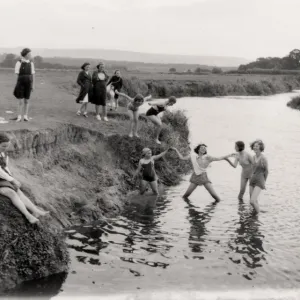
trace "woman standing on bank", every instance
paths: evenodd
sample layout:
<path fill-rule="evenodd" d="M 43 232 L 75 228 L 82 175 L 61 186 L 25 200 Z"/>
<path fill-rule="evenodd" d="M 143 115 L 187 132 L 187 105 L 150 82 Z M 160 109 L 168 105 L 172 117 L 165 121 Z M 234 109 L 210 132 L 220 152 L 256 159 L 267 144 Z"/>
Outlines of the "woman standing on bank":
<path fill-rule="evenodd" d="M 89 72 L 90 66 L 90 64 L 86 62 L 81 67 L 82 71 L 79 74 L 77 79 L 77 83 L 80 87 L 80 91 L 78 96 L 76 100 L 76 103 L 81 103 L 81 108 L 77 111 L 77 115 L 79 115 L 79 117 L 82 113 L 84 117 L 87 117 L 87 109 L 88 103 L 91 99 L 92 95 L 92 78 Z"/>
<path fill-rule="evenodd" d="M 92 78 L 93 88 L 93 92 L 92 103 L 95 104 L 96 116 L 97 120 L 101 120 L 100 114 L 99 109 L 100 111 L 100 106 L 102 106 L 103 117 L 104 121 L 108 121 L 107 117 L 106 104 L 107 93 L 106 88 L 106 83 L 109 77 L 104 69 L 104 63 L 100 63 L 96 66 L 98 70 L 94 72 Z"/>
<path fill-rule="evenodd" d="M 264 151 L 265 147 L 264 143 L 260 140 L 256 140 L 250 144 L 251 149 L 255 152 L 255 154 L 253 158 L 253 171 L 252 175 L 250 179 L 250 203 L 253 207 L 257 215 L 260 211 L 258 203 L 258 197 L 260 194 L 262 190 L 266 189 L 265 186 L 269 171 L 268 170 L 268 162 L 266 158 L 262 153 Z"/>
<path fill-rule="evenodd" d="M 19 122 L 22 120 L 22 116 L 24 116 L 24 121 L 29 121 L 28 114 L 29 105 L 29 101 L 31 93 L 35 88 L 35 71 L 34 64 L 31 60 L 31 51 L 28 47 L 22 50 L 20 60 L 17 61 L 15 67 L 15 74 L 17 74 L 17 82 L 13 93 L 15 97 L 19 100 L 18 111 L 18 115 L 16 121 Z"/>
<path fill-rule="evenodd" d="M 110 79 L 107 84 L 108 89 L 109 87 L 110 98 L 111 110 L 112 110 L 114 106 L 116 111 L 118 107 L 118 98 L 119 96 L 117 92 L 120 92 L 123 85 L 123 81 L 121 75 L 120 70 L 116 70 L 114 74 Z"/>

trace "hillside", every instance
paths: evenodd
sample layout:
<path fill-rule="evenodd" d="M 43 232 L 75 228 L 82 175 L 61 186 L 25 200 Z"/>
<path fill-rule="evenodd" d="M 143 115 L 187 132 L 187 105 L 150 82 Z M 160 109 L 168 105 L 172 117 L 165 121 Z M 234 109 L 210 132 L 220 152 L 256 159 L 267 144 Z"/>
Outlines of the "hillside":
<path fill-rule="evenodd" d="M 243 58 L 235 57 L 211 56 L 202 56 L 178 55 L 160 54 L 144 53 L 128 51 L 101 49 L 34 49 L 34 55 L 39 55 L 43 57 L 58 57 L 81 58 L 99 59 L 117 61 L 125 61 L 149 63 L 170 64 L 185 64 L 227 67 L 236 67 L 242 64 L 248 63 L 249 61 Z M 0 53 L 14 53 L 18 54 L 23 47 L 16 48 L 0 48 Z"/>

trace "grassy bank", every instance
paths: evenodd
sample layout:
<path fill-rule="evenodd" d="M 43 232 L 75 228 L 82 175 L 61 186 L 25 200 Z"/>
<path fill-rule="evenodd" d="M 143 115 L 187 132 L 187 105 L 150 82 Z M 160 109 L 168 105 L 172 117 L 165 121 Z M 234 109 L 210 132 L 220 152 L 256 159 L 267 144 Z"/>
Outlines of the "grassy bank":
<path fill-rule="evenodd" d="M 293 97 L 287 104 L 288 107 L 295 109 L 300 110 L 300 96 L 295 96 L 297 97 Z"/>
<path fill-rule="evenodd" d="M 141 118 L 140 130 L 143 134 L 141 139 L 126 137 L 129 124 L 128 116 L 122 112 L 108 114 L 110 122 L 98 122 L 92 114 L 86 119 L 75 115 L 76 108 L 74 97 L 67 91 L 56 85 L 47 77 L 37 76 L 37 89 L 31 101 L 32 105 L 30 115 L 34 118 L 28 123 L 16 123 L 9 118 L 14 117 L 5 111 L 15 111 L 16 105 L 11 93 L 14 83 L 5 79 L 0 104 L 3 109 L 0 115 L 10 122 L 1 126 L 0 130 L 7 132 L 12 136 L 12 145 L 9 155 L 11 159 L 11 170 L 16 178 L 22 183 L 23 190 L 35 204 L 50 212 L 50 216 L 42 220 L 39 228 L 29 225 L 24 218 L 8 200 L 0 196 L 0 253 L 2 260 L 0 264 L 0 274 L 1 290 L 11 287 L 23 281 L 38 278 L 67 270 L 68 257 L 63 237 L 60 233 L 61 229 L 75 224 L 81 224 L 119 214 L 126 203 L 128 193 L 137 192 L 137 186 L 131 179 L 141 155 L 142 148 L 150 147 L 155 155 L 170 146 L 175 146 L 182 150 L 187 150 L 188 146 L 187 142 L 189 133 L 187 119 L 181 111 L 163 116 L 164 124 L 161 135 L 162 145 L 155 145 L 154 140 L 154 126 L 145 119 Z M 169 152 L 165 157 L 157 161 L 156 168 L 160 181 L 166 185 L 174 185 L 178 183 L 182 174 L 190 170 L 190 164 L 178 160 L 174 152 Z"/>

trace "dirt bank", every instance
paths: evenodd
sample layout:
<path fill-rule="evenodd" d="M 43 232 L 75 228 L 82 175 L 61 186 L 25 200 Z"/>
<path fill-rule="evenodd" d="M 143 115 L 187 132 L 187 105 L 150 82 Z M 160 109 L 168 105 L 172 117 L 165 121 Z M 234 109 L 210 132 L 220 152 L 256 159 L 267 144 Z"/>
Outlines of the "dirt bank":
<path fill-rule="evenodd" d="M 12 146 L 9 155 L 11 159 L 11 169 L 14 175 L 23 185 L 24 192 L 39 206 L 51 212 L 50 216 L 42 220 L 40 227 L 29 225 L 17 210 L 4 198 L 0 198 L 0 206 L 2 226 L 0 228 L 0 254 L 8 259 L 2 261 L 0 265 L 0 273 L 1 289 L 10 287 L 25 280 L 35 279 L 67 270 L 68 257 L 63 238 L 60 234 L 62 228 L 72 225 L 89 222 L 118 214 L 122 211 L 128 193 L 136 189 L 135 185 L 132 181 L 132 175 L 137 165 L 142 148 L 149 147 L 157 154 L 170 146 L 175 146 L 182 150 L 187 148 L 188 133 L 187 120 L 181 112 L 173 114 L 167 114 L 163 117 L 165 123 L 161 134 L 162 145 L 156 145 L 153 141 L 153 125 L 142 120 L 140 130 L 144 133 L 142 139 L 133 138 L 99 130 L 93 130 L 85 127 L 59 123 L 55 127 L 37 130 L 29 129 L 12 130 L 8 132 L 12 137 Z M 156 162 L 156 169 L 162 183 L 166 185 L 173 185 L 178 183 L 182 174 L 190 169 L 189 163 L 180 162 L 175 158 L 176 154 L 171 152 L 164 158 Z M 114 117 L 116 121 L 127 123 L 125 117 L 121 114 Z M 25 246 L 20 250 L 21 245 Z"/>

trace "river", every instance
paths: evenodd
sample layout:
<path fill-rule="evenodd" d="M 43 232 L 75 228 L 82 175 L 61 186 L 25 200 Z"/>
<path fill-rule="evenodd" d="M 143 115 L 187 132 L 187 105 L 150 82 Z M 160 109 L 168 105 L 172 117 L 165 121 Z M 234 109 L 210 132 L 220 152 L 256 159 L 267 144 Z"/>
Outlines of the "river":
<path fill-rule="evenodd" d="M 249 143 L 257 138 L 261 138 L 266 144 L 265 154 L 269 162 L 270 173 L 267 183 L 267 190 L 262 192 L 259 201 L 261 209 L 266 211 L 255 218 L 249 211 L 249 201 L 248 188 L 244 203 L 239 203 L 237 198 L 241 168 L 233 169 L 225 161 L 213 163 L 207 173 L 222 201 L 214 206 L 211 196 L 202 188 L 198 188 L 187 202 L 180 198 L 188 185 L 190 175 L 184 177 L 180 184 L 165 191 L 162 197 L 155 202 L 152 196 L 147 196 L 129 207 L 122 216 L 109 220 L 110 225 L 96 224 L 68 229 L 68 242 L 71 258 L 71 266 L 69 274 L 61 277 L 54 277 L 43 284 L 49 288 L 48 298 L 58 300 L 82 296 L 84 300 L 97 295 L 102 299 L 203 299 L 215 299 L 217 294 L 222 299 L 268 299 L 273 295 L 276 299 L 282 296 L 300 297 L 297 289 L 300 285 L 300 208 L 299 204 L 300 184 L 300 113 L 285 106 L 292 94 L 283 94 L 275 96 L 259 97 L 183 98 L 178 101 L 175 108 L 184 109 L 189 117 L 192 144 L 202 141 L 208 145 L 208 153 L 214 156 L 223 155 L 234 152 L 234 142 L 243 139 L 250 153 Z M 35 283 L 34 288 L 26 287 L 22 291 L 38 290 Z M 47 293 L 44 288 L 40 295 Z"/>

